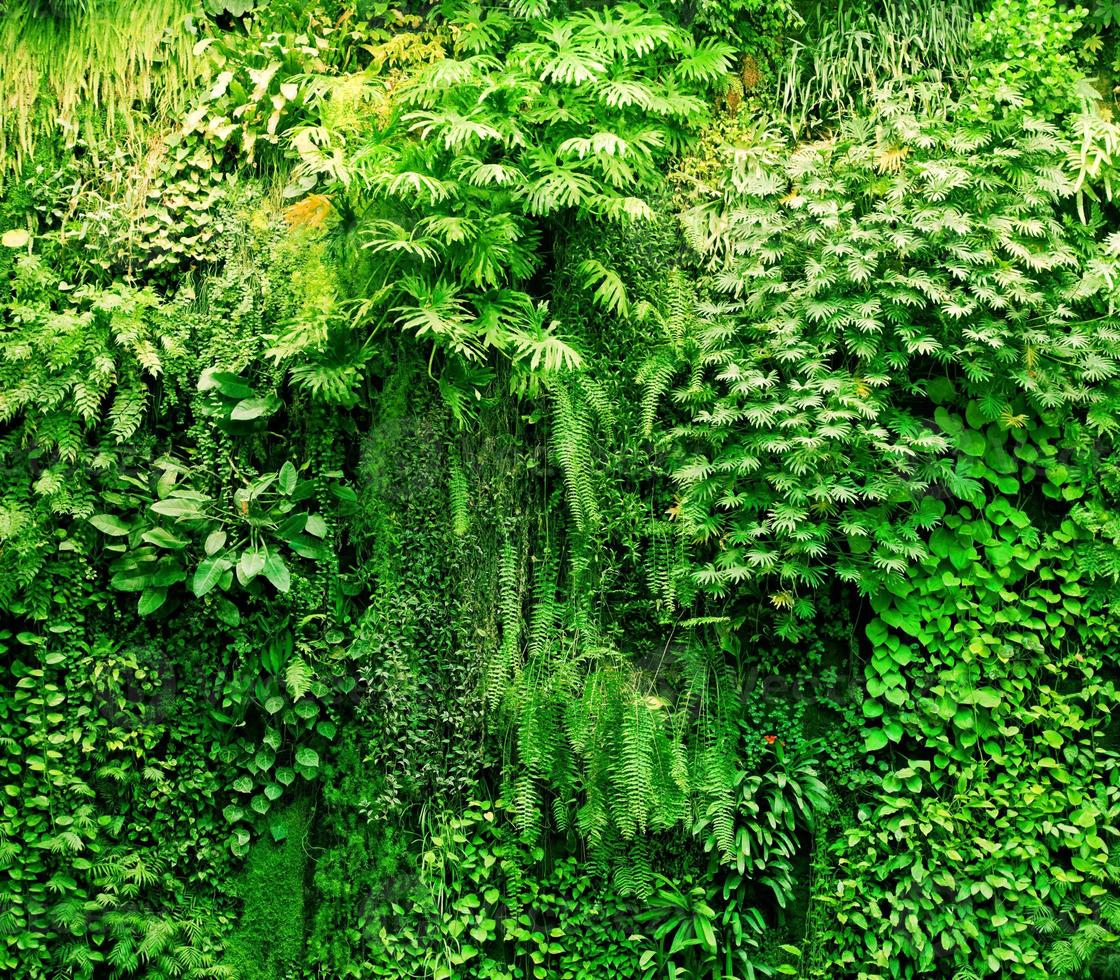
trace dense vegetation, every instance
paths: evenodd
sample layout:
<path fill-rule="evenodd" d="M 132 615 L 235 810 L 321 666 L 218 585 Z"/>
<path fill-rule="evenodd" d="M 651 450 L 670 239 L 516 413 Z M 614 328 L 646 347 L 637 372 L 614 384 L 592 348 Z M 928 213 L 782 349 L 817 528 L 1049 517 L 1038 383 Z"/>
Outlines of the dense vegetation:
<path fill-rule="evenodd" d="M 1120 162 L 1120 4 L 1111 0 L 713 0 L 618 2 L 607 0 L 0 0 L 0 843 L 0 974 L 20 978 L 394 978 L 606 980 L 1101 978 L 1120 976 L 1120 456 L 1120 226 L 1111 186 Z"/>

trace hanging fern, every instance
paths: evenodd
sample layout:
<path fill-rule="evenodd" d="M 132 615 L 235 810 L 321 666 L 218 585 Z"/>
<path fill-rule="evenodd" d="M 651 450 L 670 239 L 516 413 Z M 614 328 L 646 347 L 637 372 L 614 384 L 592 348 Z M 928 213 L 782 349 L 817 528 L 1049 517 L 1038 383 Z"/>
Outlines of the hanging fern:
<path fill-rule="evenodd" d="M 521 667 L 522 596 L 521 591 L 521 565 L 519 552 L 512 538 L 508 534 L 503 542 L 498 568 L 499 574 L 498 579 L 501 622 L 501 641 L 487 668 L 487 702 L 492 711 L 496 709 L 505 693 L 507 683 L 519 675 Z"/>
<path fill-rule="evenodd" d="M 563 473 L 568 504 L 574 526 L 581 533 L 588 533 L 599 520 L 598 502 L 591 469 L 593 420 L 587 400 L 580 398 L 579 380 L 575 380 L 570 385 L 556 384 L 552 391 L 553 415 L 552 437 L 550 441 L 550 452 Z"/>
<path fill-rule="evenodd" d="M 0 73 L 6 81 L 0 107 L 0 181 L 32 154 L 38 142 L 62 133 L 71 143 L 80 132 L 96 146 L 105 135 L 134 134 L 138 105 L 149 107 L 153 115 L 165 118 L 182 106 L 202 74 L 202 65 L 192 50 L 197 39 L 188 32 L 186 19 L 192 8 L 188 0 L 102 0 L 67 3 L 62 16 L 48 17 L 38 10 L 37 0 L 9 0 L 0 19 Z"/>
<path fill-rule="evenodd" d="M 533 661 L 545 655 L 549 646 L 555 640 L 555 632 L 559 624 L 560 609 L 558 609 L 556 591 L 557 585 L 558 563 L 550 548 L 546 546 L 543 553 L 536 559 L 533 572 L 533 602 L 531 612 L 531 623 L 527 655 Z"/>
<path fill-rule="evenodd" d="M 470 498 L 467 480 L 458 448 L 452 445 L 449 449 L 448 472 L 448 491 L 451 508 L 451 522 L 452 532 L 458 537 L 463 537 L 470 531 Z"/>

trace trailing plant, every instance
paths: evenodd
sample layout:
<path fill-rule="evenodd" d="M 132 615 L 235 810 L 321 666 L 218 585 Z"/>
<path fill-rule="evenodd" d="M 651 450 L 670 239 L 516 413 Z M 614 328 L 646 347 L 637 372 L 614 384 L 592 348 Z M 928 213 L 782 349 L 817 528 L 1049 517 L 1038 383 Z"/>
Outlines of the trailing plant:
<path fill-rule="evenodd" d="M 188 93 L 202 77 L 192 52 L 195 40 L 189 29 L 189 4 L 180 0 L 101 0 L 71 4 L 66 16 L 49 16 L 37 10 L 37 0 L 12 0 L 6 3 L 0 29 L 0 49 L 6 86 L 4 121 L 0 128 L 0 175 L 6 183 L 16 168 L 32 155 L 39 141 L 54 139 L 72 145 L 80 135 L 95 141 L 102 133 L 138 138 L 135 108 L 140 105 L 156 117 L 165 119 L 184 105 Z"/>
<path fill-rule="evenodd" d="M 803 37 L 793 41 L 777 82 L 779 102 L 788 118 L 801 128 L 874 103 L 884 90 L 913 79 L 928 79 L 960 84 L 968 78 L 974 62 L 972 26 L 979 4 L 976 0 L 952 0 L 931 6 L 909 0 L 843 0 L 834 4 L 817 3 L 808 13 Z"/>
<path fill-rule="evenodd" d="M 16 977 L 407 977 L 503 980 L 804 977 L 816 980 L 1112 976 L 1118 964 L 1117 586 L 1120 563 L 1118 236 L 1112 191 L 1120 130 L 1110 116 L 1116 40 L 1108 14 L 1046 0 L 616 3 L 594 1 L 187 0 L 0 0 L 0 470 L 0 972 Z"/>
<path fill-rule="evenodd" d="M 518 834 L 511 823 L 508 804 L 498 801 L 471 801 L 459 814 L 434 824 L 426 840 L 418 879 L 406 900 L 397 904 L 381 930 L 377 959 L 365 965 L 371 976 L 393 977 L 418 966 L 431 977 L 473 976 L 495 980 L 519 976 L 573 980 L 592 970 L 619 977 L 642 977 L 638 950 L 625 938 L 636 911 L 597 876 L 589 877 L 575 856 L 558 850 L 550 855 Z"/>

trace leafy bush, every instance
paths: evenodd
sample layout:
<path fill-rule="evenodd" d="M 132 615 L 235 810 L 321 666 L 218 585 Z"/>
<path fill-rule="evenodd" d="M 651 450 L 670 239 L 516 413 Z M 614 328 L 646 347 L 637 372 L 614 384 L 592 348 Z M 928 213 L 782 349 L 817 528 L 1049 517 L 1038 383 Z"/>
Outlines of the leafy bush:
<path fill-rule="evenodd" d="M 1015 0 L 1007 3 L 993 4 L 988 12 L 975 20 L 972 42 L 980 62 L 964 100 L 969 113 L 984 121 L 1009 112 L 1021 112 L 1031 117 L 1047 119 L 1077 111 L 1084 96 L 1079 86 L 1082 76 L 1074 40 L 1088 11 L 1078 4 L 1071 7 L 1058 5 L 1052 0 Z"/>
<path fill-rule="evenodd" d="M 1045 413 L 1079 413 L 1091 433 L 1107 436 L 1115 429 L 1111 379 L 1117 374 L 1117 348 L 1110 304 L 1114 256 L 1088 233 L 1070 235 L 1057 205 L 1074 191 L 1065 163 L 1071 148 L 1050 126 L 1031 123 L 1024 137 L 996 127 L 963 131 L 942 117 L 923 118 L 888 104 L 874 126 L 859 119 L 841 128 L 836 137 L 787 154 L 769 138 L 734 152 L 724 192 L 687 212 L 686 233 L 706 265 L 711 298 L 677 365 L 693 365 L 687 384 L 671 394 L 689 415 L 674 431 L 683 527 L 698 541 L 720 543 L 709 561 L 694 572 L 697 585 L 718 596 L 749 583 L 765 582 L 771 604 L 787 613 L 787 632 L 812 615 L 811 592 L 826 582 L 827 569 L 871 595 L 926 556 L 925 534 L 944 514 L 943 495 L 968 500 L 978 489 L 970 461 L 989 454 L 982 428 L 1008 432 Z M 946 425 L 947 404 L 975 401 L 972 424 Z M 662 390 L 669 375 L 650 376 Z"/>

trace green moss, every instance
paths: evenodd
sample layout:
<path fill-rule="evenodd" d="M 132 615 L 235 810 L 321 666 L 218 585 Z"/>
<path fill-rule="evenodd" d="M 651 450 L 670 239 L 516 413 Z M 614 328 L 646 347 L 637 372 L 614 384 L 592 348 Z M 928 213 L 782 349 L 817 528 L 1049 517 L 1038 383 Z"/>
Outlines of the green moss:
<path fill-rule="evenodd" d="M 235 883 L 235 893 L 243 902 L 242 915 L 237 929 L 227 945 L 228 961 L 242 980 L 273 980 L 296 975 L 304 946 L 304 884 L 308 858 L 306 844 L 311 818 L 310 799 L 304 798 L 293 803 L 284 811 L 283 822 L 287 830 L 286 837 L 277 844 L 268 838 L 259 840 L 252 847 L 244 868 Z"/>

